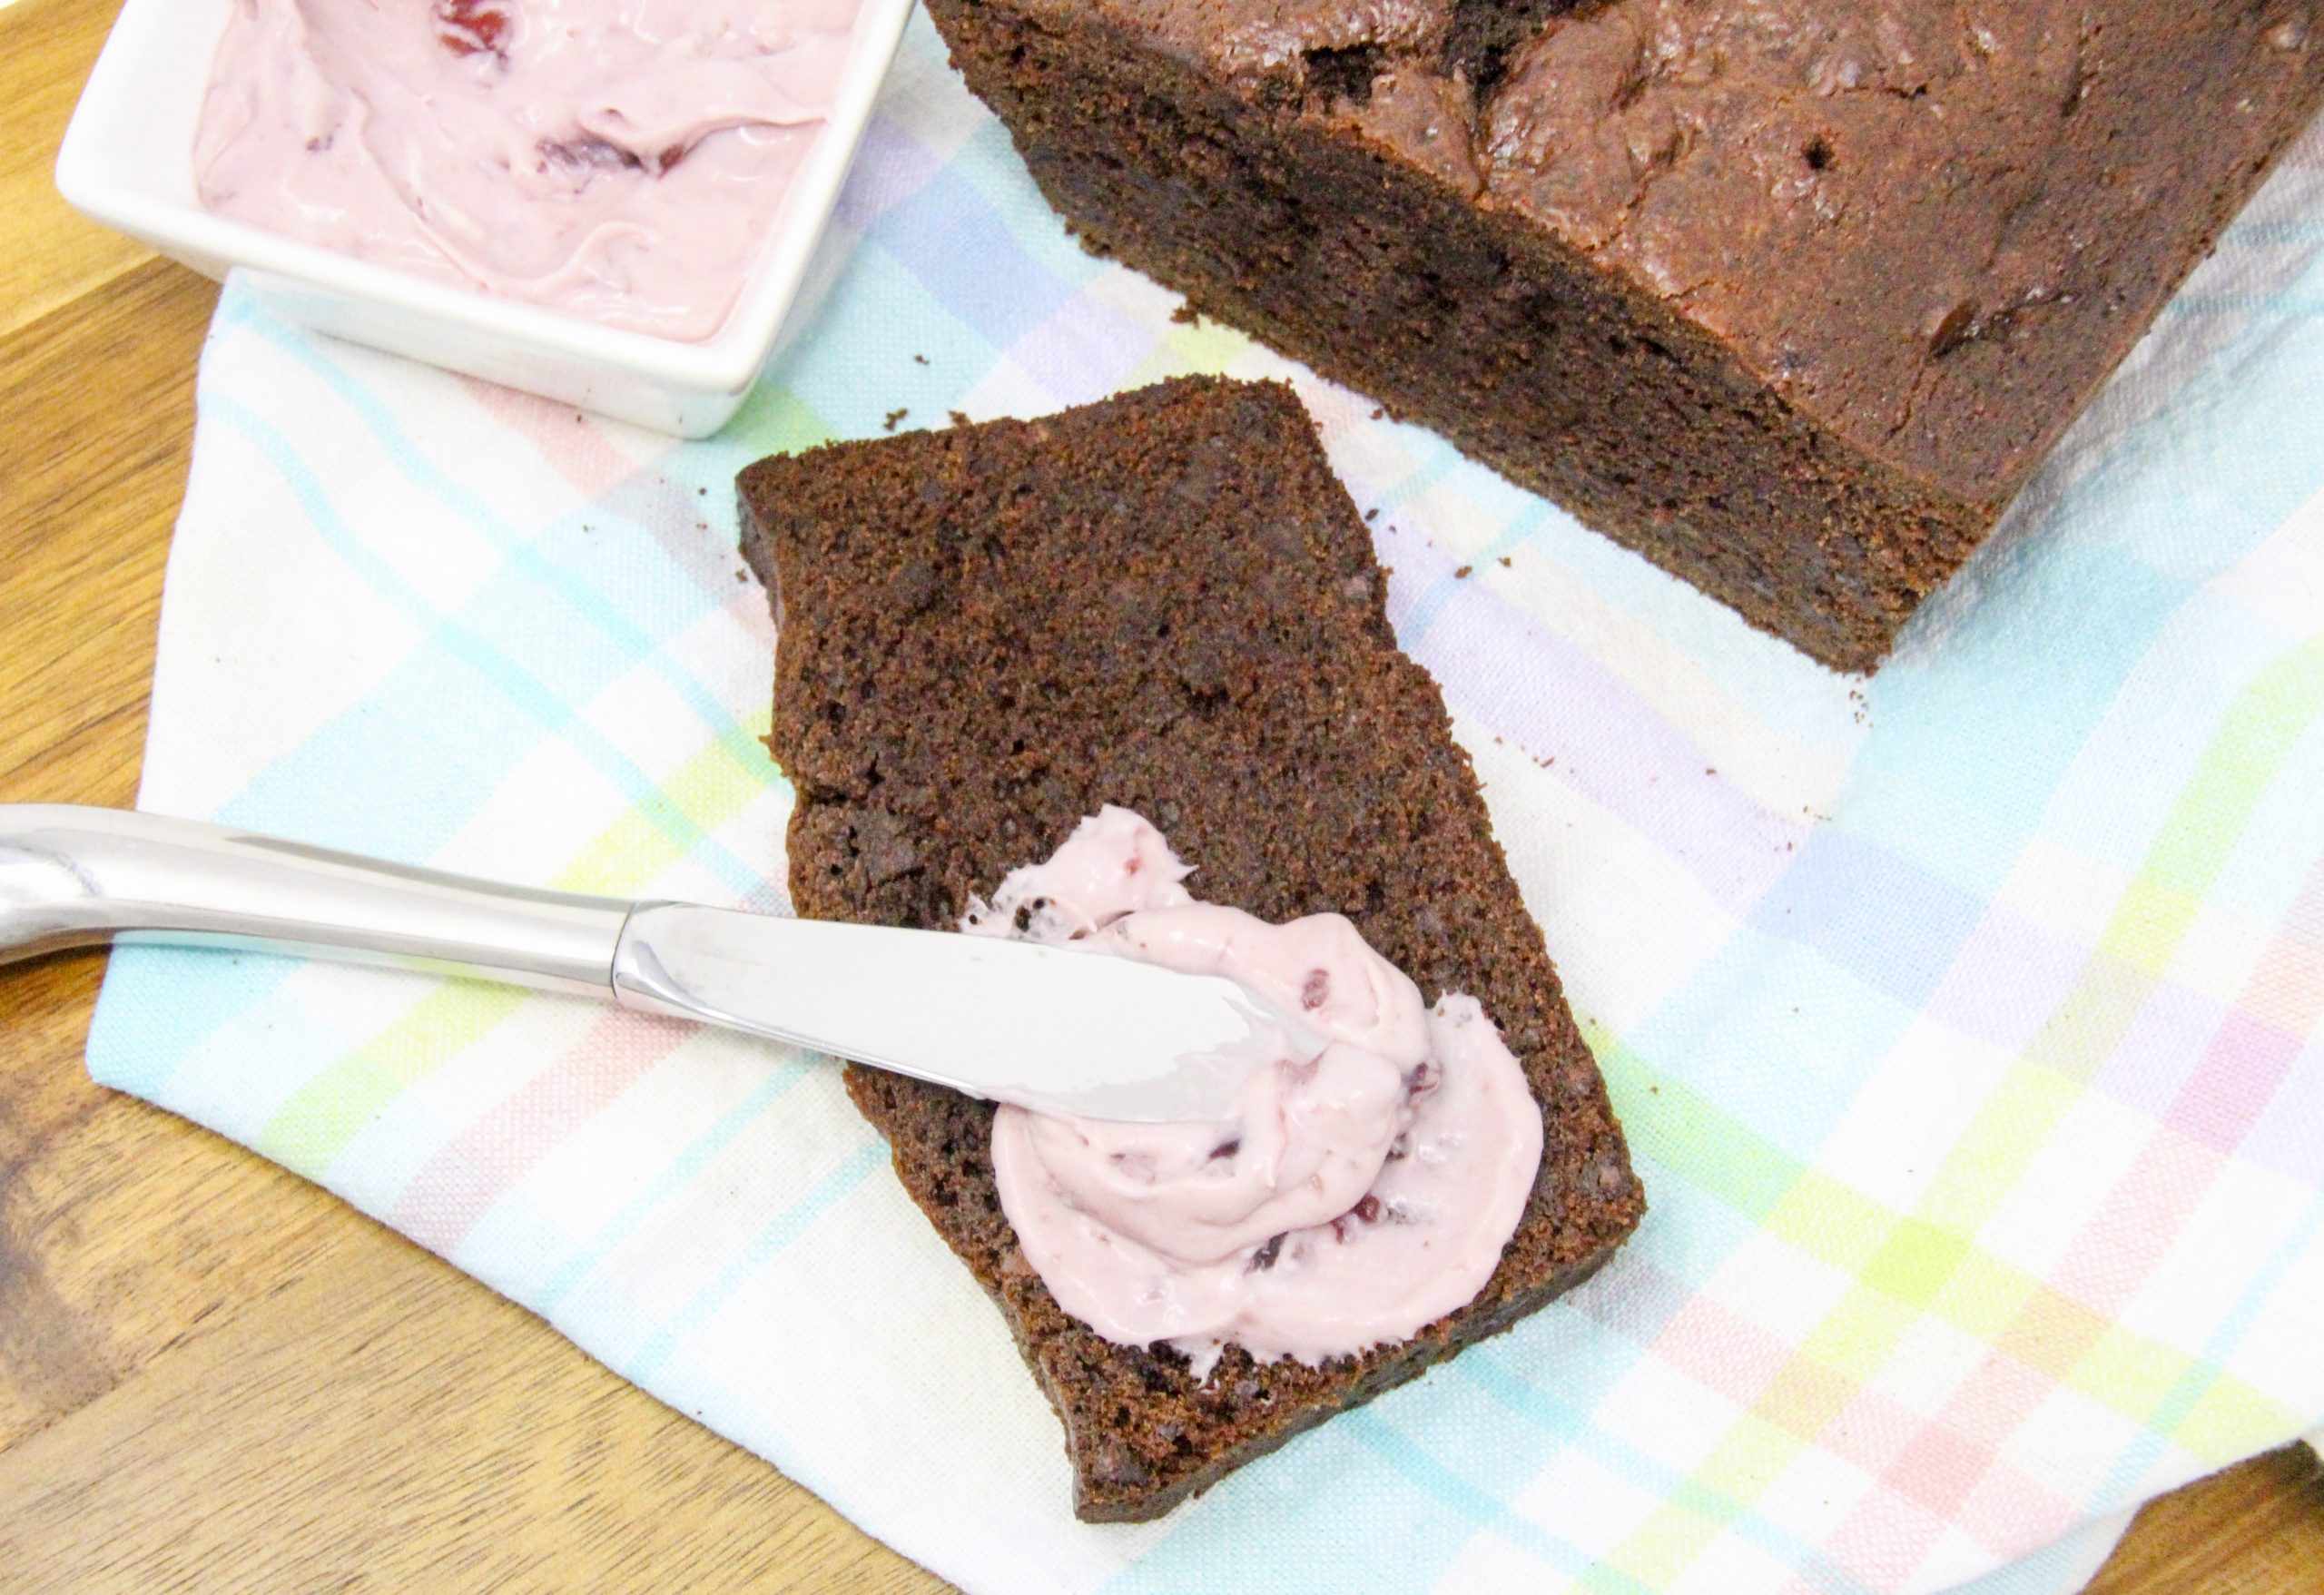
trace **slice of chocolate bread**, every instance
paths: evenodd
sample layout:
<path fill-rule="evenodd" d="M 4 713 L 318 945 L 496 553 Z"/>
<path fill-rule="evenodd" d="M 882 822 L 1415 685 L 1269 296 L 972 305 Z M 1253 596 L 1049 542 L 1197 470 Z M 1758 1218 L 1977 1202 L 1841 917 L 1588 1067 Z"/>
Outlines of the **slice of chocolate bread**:
<path fill-rule="evenodd" d="M 1834 667 L 1871 670 L 1909 615 L 1970 553 L 2324 95 L 2319 0 L 2183 5 L 2159 0 L 1981 0 L 1915 5 L 1858 0 L 929 0 L 958 66 L 1009 128 L 1044 193 L 1094 251 L 1115 255 L 1323 373 L 1385 402 Z"/>
<path fill-rule="evenodd" d="M 1083 816 L 1111 802 L 1144 812 L 1196 868 L 1196 893 L 1275 921 L 1339 911 L 1433 999 L 1450 989 L 1476 995 L 1525 1068 L 1546 1120 L 1544 1160 L 1524 1219 L 1482 1295 L 1409 1342 L 1319 1367 L 1256 1363 L 1233 1346 L 1206 1382 L 1175 1351 L 1110 1344 L 1061 1312 L 1025 1261 L 1000 1206 L 988 1158 L 991 1105 L 899 1077 L 852 1067 L 849 1091 L 890 1142 L 904 1186 L 997 1302 L 1064 1423 L 1084 1520 L 1148 1520 L 1330 1414 L 1404 1382 L 1471 1341 L 1504 1328 L 1592 1273 L 1638 1223 L 1644 1203 L 1600 1078 L 1505 862 L 1433 680 L 1396 649 L 1367 535 L 1289 389 L 1184 379 L 1054 417 L 848 443 L 760 461 L 739 477 L 744 554 L 773 596 L 780 631 L 772 748 L 798 792 L 789 835 L 792 896 L 802 915 L 946 929 L 1012 867 L 1046 857 Z"/>

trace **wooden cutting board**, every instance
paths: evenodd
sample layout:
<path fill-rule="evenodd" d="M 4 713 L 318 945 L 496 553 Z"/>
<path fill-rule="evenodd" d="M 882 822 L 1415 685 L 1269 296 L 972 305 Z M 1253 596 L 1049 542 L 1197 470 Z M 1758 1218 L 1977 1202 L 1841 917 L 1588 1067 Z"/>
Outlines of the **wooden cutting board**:
<path fill-rule="evenodd" d="M 927 1592 L 948 1586 L 862 1535 L 781 1474 L 606 1373 L 543 1324 L 302 1181 L 191 1125 L 89 1083 L 80 1058 L 103 958 L 78 954 L 0 971 L 0 1590 L 646 1589 Z M 0 802 L 133 802 L 165 557 L 190 453 L 196 360 L 215 286 L 75 218 L 53 194 L 54 149 L 118 0 L 0 0 Z M 2149 1507 L 2096 1587 L 2102 1595 L 2310 1595 L 2324 1589 L 2324 1488 L 2311 1455 L 2297 1446 L 2230 1470 Z"/>

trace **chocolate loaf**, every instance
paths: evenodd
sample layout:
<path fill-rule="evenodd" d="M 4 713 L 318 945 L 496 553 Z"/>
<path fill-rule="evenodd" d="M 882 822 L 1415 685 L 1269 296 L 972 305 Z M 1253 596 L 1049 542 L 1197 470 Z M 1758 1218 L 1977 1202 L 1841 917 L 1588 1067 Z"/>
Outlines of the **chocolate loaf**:
<path fill-rule="evenodd" d="M 1094 251 L 1115 255 L 1323 373 L 1378 399 L 1840 670 L 1873 669 L 1917 604 L 1958 567 L 2315 108 L 2324 83 L 2315 0 L 2168 5 L 2144 0 L 1973 0 L 1958 6 L 1837 0 L 929 0 L 958 67 L 1009 128 L 1044 193 Z"/>
<path fill-rule="evenodd" d="M 1476 995 L 1521 1063 L 1546 1118 L 1544 1161 L 1521 1224 L 1480 1297 L 1408 1342 L 1318 1367 L 1256 1362 L 1233 1345 L 1206 1382 L 1171 1348 L 1115 1345 L 1065 1315 L 1025 1261 L 1000 1205 L 989 1161 L 991 1105 L 897 1076 L 851 1067 L 847 1088 L 891 1146 L 901 1182 L 997 1303 L 1063 1423 L 1084 1520 L 1146 1521 L 1335 1412 L 1374 1396 L 1534 1310 L 1592 1273 L 1638 1223 L 1644 1203 L 1600 1078 L 1507 868 L 1433 681 L 1395 648 L 1367 535 L 1295 397 L 1283 386 L 1184 379 L 1055 417 L 850 443 L 758 461 L 738 478 L 745 555 L 773 596 L 780 630 L 772 748 L 798 793 L 789 835 L 791 893 L 802 915 L 946 929 L 1012 867 L 1047 856 L 1083 816 L 1109 802 L 1139 810 L 1195 864 L 1198 895 L 1273 920 L 1342 911 L 1432 999 L 1449 989 Z"/>

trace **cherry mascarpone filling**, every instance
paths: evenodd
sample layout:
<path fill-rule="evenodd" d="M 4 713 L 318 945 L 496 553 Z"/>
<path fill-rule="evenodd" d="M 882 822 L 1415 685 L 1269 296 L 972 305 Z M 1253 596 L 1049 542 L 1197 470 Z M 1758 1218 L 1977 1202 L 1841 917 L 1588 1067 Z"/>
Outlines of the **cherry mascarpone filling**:
<path fill-rule="evenodd" d="M 1278 1058 L 1252 1071 L 1231 1120 L 1139 1125 L 998 1109 L 991 1149 L 1001 1201 L 1028 1260 L 1066 1311 L 1117 1344 L 1171 1343 L 1206 1373 L 1228 1342 L 1264 1362 L 1290 1357 L 1310 1364 L 1403 1339 L 1472 1300 L 1490 1278 L 1528 1203 L 1542 1151 L 1542 1120 L 1520 1067 L 1474 999 L 1448 994 L 1431 1009 L 1416 987 L 1335 913 L 1272 926 L 1239 910 L 1196 901 L 1181 882 L 1191 871 L 1141 815 L 1110 805 L 1082 823 L 1050 860 L 1009 873 L 990 904 L 973 900 L 963 930 L 1051 941 L 1080 940 L 1106 952 L 1233 980 L 1313 1035 L 1303 1046 L 1286 1029 Z"/>
<path fill-rule="evenodd" d="M 833 103 L 858 6 L 851 0 L 237 0 L 213 64 L 193 152 L 197 192 L 212 212 L 412 274 L 674 339 L 699 340 L 717 331 L 753 272 L 798 168 Z"/>

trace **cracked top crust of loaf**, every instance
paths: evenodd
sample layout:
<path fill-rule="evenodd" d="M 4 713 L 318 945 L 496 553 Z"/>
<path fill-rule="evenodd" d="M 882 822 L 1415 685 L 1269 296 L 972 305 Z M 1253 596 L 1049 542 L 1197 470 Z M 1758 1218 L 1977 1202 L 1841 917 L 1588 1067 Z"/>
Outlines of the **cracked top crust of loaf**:
<path fill-rule="evenodd" d="M 2259 0 L 2219 5 L 2049 0 L 1021 0 L 1028 15 L 1097 15 L 1310 121 L 1334 123 L 1492 212 L 1526 219 L 1632 283 L 1729 350 L 1748 373 L 1868 455 L 1997 514 L 2224 223 L 2263 164 L 2313 109 L 2321 81 L 2316 0 Z"/>

